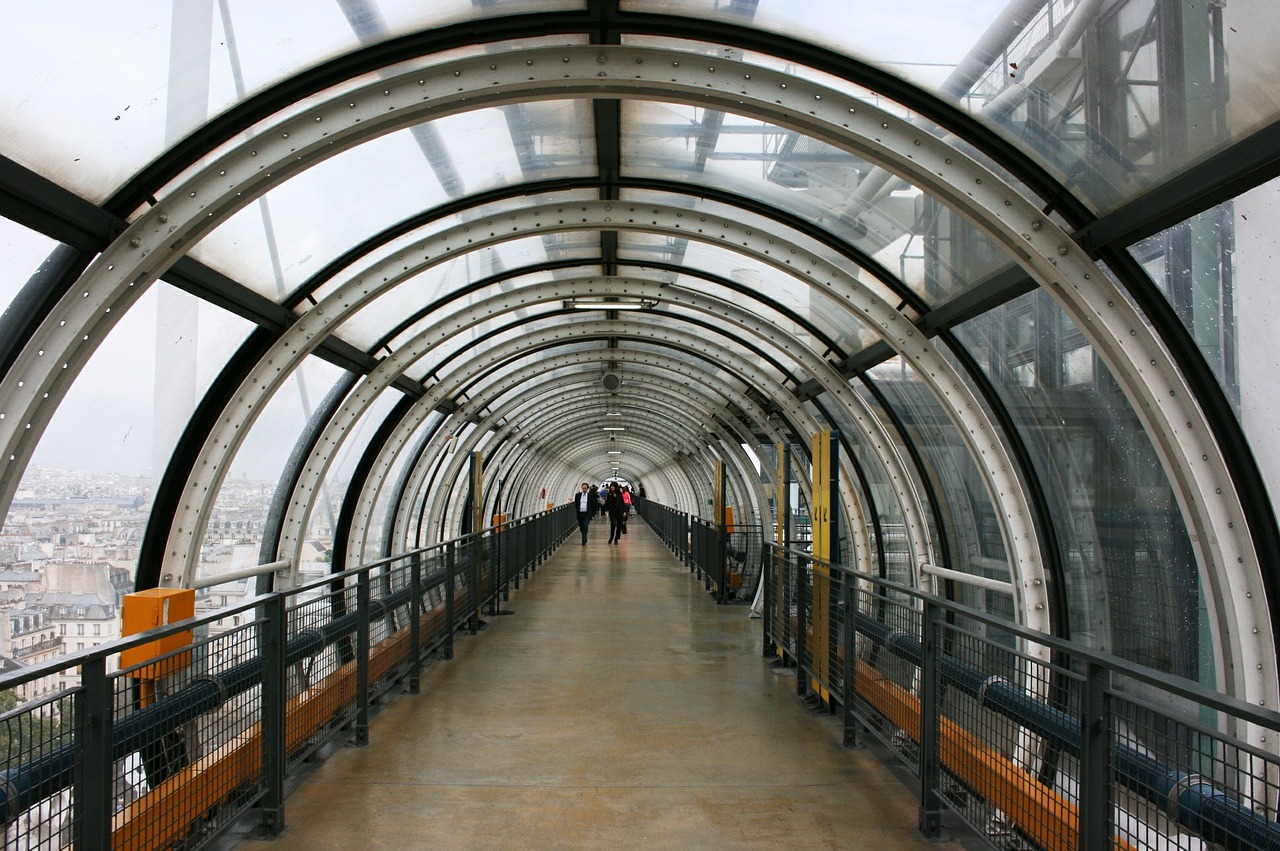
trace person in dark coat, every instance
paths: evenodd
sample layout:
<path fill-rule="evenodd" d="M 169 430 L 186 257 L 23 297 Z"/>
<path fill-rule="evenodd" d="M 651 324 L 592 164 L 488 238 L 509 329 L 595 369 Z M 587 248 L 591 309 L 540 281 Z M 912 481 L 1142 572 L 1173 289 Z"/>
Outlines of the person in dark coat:
<path fill-rule="evenodd" d="M 603 508 L 610 520 L 610 536 L 609 543 L 617 544 L 623 532 L 628 507 L 623 499 L 620 487 L 615 481 L 609 485 Z"/>

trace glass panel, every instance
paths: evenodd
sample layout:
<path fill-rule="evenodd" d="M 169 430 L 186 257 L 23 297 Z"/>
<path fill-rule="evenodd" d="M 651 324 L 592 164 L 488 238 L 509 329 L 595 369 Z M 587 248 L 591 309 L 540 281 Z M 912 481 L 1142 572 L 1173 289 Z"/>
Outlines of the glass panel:
<path fill-rule="evenodd" d="M 206 531 L 197 576 L 211 576 L 252 566 L 258 563 L 263 524 L 276 488 L 298 438 L 314 411 L 313 400 L 322 399 L 343 373 L 340 369 L 312 356 L 306 360 L 265 405 L 231 463 L 214 505 L 209 527 Z M 343 495 L 323 491 L 312 519 L 313 524 L 328 524 L 331 536 L 332 518 Z"/>
<path fill-rule="evenodd" d="M 833 340 L 845 352 L 854 353 L 880 337 L 822 291 L 811 288 L 773 268 L 716 245 L 692 242 L 663 236 L 621 232 L 618 240 L 619 252 L 624 263 L 642 265 L 652 262 L 675 263 L 735 281 L 764 298 L 777 302 L 780 307 L 795 312 Z M 741 292 L 729 292 L 687 275 L 680 280 L 692 289 L 707 291 L 740 304 L 749 296 Z"/>
<path fill-rule="evenodd" d="M 801 175 L 803 185 L 783 188 L 770 179 L 737 174 L 731 181 L 711 162 L 699 177 L 683 176 L 682 181 L 705 183 L 772 206 L 827 229 L 869 255 L 885 272 L 900 281 L 893 288 L 864 272 L 859 277 L 862 283 L 895 305 L 902 301 L 903 284 L 932 306 L 964 292 L 1009 263 L 1007 254 L 965 219 L 906 183 L 876 200 L 873 207 L 856 213 L 846 205 L 853 192 L 849 187 L 828 192 L 830 174 L 819 176 L 817 169 Z M 776 233 L 781 226 L 774 221 L 715 202 L 662 192 L 632 190 L 623 194 L 624 198 L 703 210 Z M 794 234 L 791 238 L 845 269 L 857 269 L 852 260 Z M 803 183 L 812 178 L 818 183 Z M 654 177 L 664 176 L 655 170 Z"/>
<path fill-rule="evenodd" d="M 204 392 L 250 330 L 248 323 L 162 283 L 155 284 L 121 318 L 84 367 L 50 421 L 26 471 L 5 524 L 8 529 L 30 528 L 32 524 L 64 523 L 93 504 L 99 515 L 84 520 L 85 534 L 96 542 L 81 545 L 69 543 L 53 555 L 56 559 L 105 560 L 128 568 L 130 581 L 154 485 Z"/>
<path fill-rule="evenodd" d="M 1237 215 L 1237 206 L 1249 206 L 1248 198 L 1275 194 L 1276 181 L 1270 187 L 1257 190 L 1250 196 L 1224 203 L 1130 247 L 1130 251 L 1169 301 L 1233 402 L 1239 402 L 1239 371 L 1238 332 L 1237 299 L 1244 295 L 1240 291 L 1258 287 L 1256 282 L 1236 281 L 1236 267 L 1259 263 L 1259 242 L 1250 243 L 1250 235 L 1269 231 L 1266 227 L 1251 226 L 1247 213 Z M 1244 236 L 1243 244 L 1238 244 L 1238 236 Z"/>
<path fill-rule="evenodd" d="M 872 544 L 872 557 L 878 561 L 883 553 L 882 577 L 908 585 L 915 585 L 915 571 L 911 562 L 903 514 L 897 496 L 878 454 L 868 446 L 854 426 L 854 419 L 846 409 L 825 393 L 816 399 L 827 413 L 835 428 L 839 429 L 844 445 L 842 451 L 859 467 L 875 504 L 865 508 L 869 525 L 868 534 Z M 862 481 L 847 483 L 860 500 L 865 500 L 864 485 Z M 878 521 L 879 535 L 873 521 Z"/>
<path fill-rule="evenodd" d="M 401 237 L 371 250 L 360 262 L 359 268 L 367 268 L 416 244 L 428 236 L 482 216 L 498 215 L 527 207 L 532 203 L 545 204 L 568 203 L 599 198 L 595 190 L 575 190 L 537 195 L 517 196 L 478 207 L 461 214 L 435 220 Z M 581 254 L 583 246 L 590 240 L 590 252 L 599 255 L 599 235 L 580 238 L 571 233 L 548 233 L 541 236 L 543 248 L 538 260 L 559 259 L 561 254 L 572 257 Z M 328 296 L 355 272 L 334 276 L 315 285 L 311 292 L 313 299 L 320 300 Z M 498 271 L 518 268 L 508 263 Z M 478 267 L 487 264 L 472 260 L 472 265 Z M 432 270 L 426 274 L 438 274 Z"/>
<path fill-rule="evenodd" d="M 955 329 L 958 340 L 976 357 L 1014 418 L 1030 453 L 1037 482 L 1044 494 L 1066 574 L 1052 585 L 1064 599 L 1071 639 L 1170 674 L 1196 679 L 1201 654 L 1198 648 L 1199 579 L 1187 532 L 1173 493 L 1143 428 L 1107 369 L 1060 307 L 1043 291 L 1035 291 Z"/>
<path fill-rule="evenodd" d="M 54 250 L 59 243 L 0 216 L 0 305 L 6 310 L 31 277 Z"/>
<path fill-rule="evenodd" d="M 454 197 L 509 186 L 525 179 L 591 175 L 594 170 L 594 149 L 583 105 L 576 102 L 552 102 L 465 113 L 375 139 L 310 167 L 233 216 L 199 243 L 191 254 L 267 296 L 278 299 L 358 242 Z M 282 284 L 273 279 L 272 269 L 278 269 Z M 457 219 L 453 217 L 434 225 L 439 228 Z"/>
<path fill-rule="evenodd" d="M 230 0 L 219 3 L 173 3 L 169 0 L 133 0 L 125 11 L 114 4 L 21 4 L 8 9 L 7 29 L 23 37 L 8 39 L 0 55 L 0 109 L 8 126 L 5 154 L 96 203 L 169 144 L 247 96 L 333 57 L 407 33 L 489 16 L 493 10 L 466 0 L 394 0 L 360 6 L 366 13 L 348 19 L 340 4 L 318 4 L 301 13 L 293 5 Z M 585 3 L 568 0 L 503 0 L 503 14 L 582 9 Z"/>
<path fill-rule="evenodd" d="M 403 320 L 415 318 L 421 309 L 450 293 L 463 288 L 475 281 L 497 275 L 507 269 L 521 269 L 548 261 L 546 237 L 535 236 L 515 240 L 481 251 L 474 251 L 454 257 L 379 296 L 341 326 L 339 333 L 342 338 L 368 351 L 386 342 L 383 338 Z M 576 256 L 584 260 L 597 259 L 599 255 L 599 241 L 579 249 L 573 249 L 560 245 L 555 246 L 556 254 L 564 260 Z M 465 297 L 467 303 L 483 298 L 490 293 L 482 291 Z M 396 333 L 396 339 L 406 340 L 405 333 Z"/>
<path fill-rule="evenodd" d="M 624 0 L 620 8 L 716 19 L 760 28 L 816 43 L 880 67 L 969 110 L 1037 158 L 1102 212 L 1138 195 L 1149 186 L 1269 124 L 1280 115 L 1280 97 L 1273 83 L 1276 65 L 1272 45 L 1280 24 L 1280 7 L 1273 4 L 1216 4 L 1188 7 L 1151 0 L 1098 4 L 1056 0 L 1014 8 L 1002 0 L 945 5 L 927 0 L 912 0 L 883 13 L 861 8 L 854 14 L 843 0 L 821 0 L 800 5 L 784 0 L 763 0 L 749 5 L 722 4 L 713 0 Z"/>
<path fill-rule="evenodd" d="M 1280 243 L 1274 226 L 1279 216 L 1280 178 L 1259 187 L 1132 247 L 1132 251 L 1168 298 L 1216 374 L 1245 431 L 1274 504 L 1280 504 L 1280 441 L 1275 440 L 1276 400 L 1280 398 L 1280 364 L 1277 360 L 1274 323 L 1280 312 L 1276 283 L 1276 260 Z"/>
<path fill-rule="evenodd" d="M 370 443 L 394 407 L 404 397 L 399 390 L 390 389 L 383 391 L 347 434 L 328 469 L 322 486 L 326 504 L 322 513 L 320 504 L 313 511 L 312 528 L 317 531 L 326 527 L 332 531 L 336 517 L 331 516 L 335 506 L 340 506 L 345 498 L 347 489 L 352 483 L 355 467 L 370 447 Z M 362 553 L 349 551 L 347 564 L 339 567 L 349 567 L 382 557 L 380 527 L 370 526 L 368 541 L 370 549 Z"/>
<path fill-rule="evenodd" d="M 945 549 L 939 545 L 937 555 L 944 560 L 943 567 L 1004 582 L 1011 581 L 1008 556 L 997 514 L 984 481 L 956 427 L 930 390 L 907 363 L 896 357 L 872 369 L 867 376 L 895 409 L 926 467 L 923 473 L 932 483 L 944 527 Z M 1011 596 L 955 583 L 955 598 L 966 604 L 1011 620 L 1015 617 Z M 855 386 L 874 407 L 875 399 L 866 388 Z"/>

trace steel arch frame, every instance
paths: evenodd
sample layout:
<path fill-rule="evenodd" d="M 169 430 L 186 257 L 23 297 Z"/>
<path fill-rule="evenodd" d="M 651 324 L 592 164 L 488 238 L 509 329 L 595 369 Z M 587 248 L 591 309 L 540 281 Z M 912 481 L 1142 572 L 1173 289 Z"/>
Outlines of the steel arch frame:
<path fill-rule="evenodd" d="M 507 312 L 587 294 L 649 296 L 714 317 L 779 348 L 813 376 L 844 409 L 848 419 L 858 427 L 864 445 L 872 450 L 896 496 L 905 521 L 913 564 L 934 559 L 914 478 L 924 471 L 912 471 L 899 456 L 896 445 L 878 416 L 853 392 L 834 367 L 784 330 L 737 306 L 703 293 L 635 278 L 603 278 L 592 276 L 576 279 L 562 279 L 500 293 L 466 304 L 456 314 L 440 318 L 417 338 L 406 340 L 396 354 L 382 362 L 388 367 L 379 380 L 375 374 L 365 379 L 368 389 L 349 395 L 341 411 L 332 418 L 319 445 L 327 447 L 322 457 L 311 456 L 306 466 L 311 482 L 300 481 L 299 489 L 315 491 L 344 435 L 395 377 L 414 365 L 409 361 L 419 352 L 444 342 L 449 336 Z M 289 522 L 296 531 L 305 528 L 310 501 L 303 492 L 290 502 L 294 509 Z M 686 317 L 670 316 L 675 321 Z M 438 375 L 438 367 L 429 371 Z"/>
<path fill-rule="evenodd" d="M 1224 589 L 1235 583 L 1265 597 L 1259 554 L 1225 531 L 1246 520 L 1234 491 L 1229 470 L 1193 394 L 1149 328 L 1066 235 L 993 177 L 985 187 L 963 179 L 984 171 L 949 148 L 898 123 L 904 141 L 921 147 L 928 145 L 961 163 L 949 177 L 944 168 L 935 182 L 906 144 L 876 142 L 893 147 L 858 149 L 859 138 L 850 135 L 840 140 L 900 173 L 928 178 L 940 198 L 971 214 L 982 228 L 1001 240 L 1076 319 L 1117 376 L 1160 455 L 1188 523 L 1203 577 L 1214 590 L 1215 633 L 1236 638 L 1218 648 L 1220 653 L 1238 649 L 1263 667 L 1257 669 L 1225 659 L 1221 670 L 1234 670 L 1237 681 L 1225 683 L 1226 690 L 1252 700 L 1273 699 L 1275 654 L 1272 631 L 1251 612 L 1249 607 L 1233 607 Z M 91 321 L 98 310 L 127 308 L 137 294 L 210 226 L 235 207 L 230 189 L 215 197 L 213 210 L 185 210 L 170 196 L 142 215 L 82 277 L 88 302 L 77 310 L 63 300 L 57 322 L 70 315 L 71 337 L 43 323 L 0 386 L 0 390 L 20 411 L 0 433 L 8 453 L 1 501 L 7 506 L 15 486 L 13 470 L 24 468 L 33 446 L 69 382 L 113 320 Z M 736 92 L 702 91 L 687 77 L 688 97 L 705 96 L 709 103 L 750 96 L 770 72 L 747 65 L 753 79 Z M 782 108 L 778 113 L 821 139 L 826 125 L 815 116 L 841 101 L 840 93 L 828 93 L 831 102 L 809 111 L 815 121 Z M 613 78 L 582 84 L 586 92 L 632 96 L 647 89 Z M 635 55 L 635 48 L 593 48 L 550 51 L 582 57 Z M 788 104 L 819 87 L 792 78 Z M 170 243 L 179 226 L 163 227 L 169 215 L 190 228 Z M 242 146 L 228 154 L 227 165 L 237 168 Z M 495 90 L 487 85 L 472 93 L 472 106 L 488 100 L 475 92 Z M 245 183 L 250 198 L 269 184 Z M 278 180 L 288 176 L 294 167 L 281 160 Z M 519 86 L 521 96 L 535 97 L 526 82 Z M 47 350 L 51 352 L 49 369 L 39 368 Z M 865 116 L 875 110 L 860 102 L 856 107 Z M 506 57 L 486 57 L 485 61 L 505 63 Z M 216 165 L 197 173 L 195 180 L 215 169 Z M 48 393 L 50 404 L 35 401 Z M 274 148 L 279 139 L 263 139 Z"/>

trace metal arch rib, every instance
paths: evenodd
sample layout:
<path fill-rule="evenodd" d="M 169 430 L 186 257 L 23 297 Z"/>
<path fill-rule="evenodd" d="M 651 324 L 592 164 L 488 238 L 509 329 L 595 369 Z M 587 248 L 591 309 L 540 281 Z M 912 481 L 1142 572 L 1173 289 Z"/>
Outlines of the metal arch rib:
<path fill-rule="evenodd" d="M 497 397 L 537 379 L 542 371 L 566 365 L 596 365 L 602 355 L 597 351 L 579 351 L 553 358 L 549 365 L 534 364 L 511 372 L 504 372 L 499 379 L 485 389 L 486 398 L 474 400 L 476 410 L 480 408 L 492 397 Z M 609 357 L 623 363 L 650 364 L 679 376 L 687 369 L 688 363 L 666 355 L 610 350 Z M 701 384 L 714 390 L 726 398 L 732 399 L 759 422 L 767 422 L 767 415 L 742 394 L 740 389 L 727 382 L 709 375 L 698 378 Z M 589 323 L 557 331 L 554 335 L 556 342 L 572 341 L 577 338 L 607 336 L 609 332 L 620 333 L 623 329 L 622 323 L 606 322 Z M 817 424 L 799 403 L 793 403 L 787 412 L 799 431 L 817 431 Z M 744 362 L 741 367 L 748 381 L 757 380 L 775 391 L 780 399 L 787 398 L 785 389 L 771 381 L 766 374 Z M 528 351 L 524 340 L 511 341 L 501 349 L 482 356 L 486 362 L 502 362 L 510 351 Z M 673 383 L 684 393 L 696 392 L 697 383 L 686 380 Z M 857 506 L 849 503 L 846 493 L 846 508 L 852 516 L 857 516 Z M 732 353 L 718 348 L 717 356 L 738 360 Z M 429 410 L 430 401 L 419 402 L 418 411 Z M 388 456 L 381 463 L 388 465 L 392 462 Z M 433 516 L 433 523 L 440 521 L 439 514 Z"/>
<path fill-rule="evenodd" d="M 494 421 L 509 416 L 518 407 L 532 400 L 547 395 L 548 389 L 544 384 L 529 387 L 515 397 L 508 399 L 501 409 L 494 412 Z M 599 406 L 598 398 L 583 395 L 581 385 L 583 380 L 579 377 L 566 377 L 561 379 L 566 389 L 572 381 L 573 397 L 582 405 Z M 637 395 L 643 395 L 649 405 L 668 405 L 671 403 L 660 401 L 665 398 L 677 398 L 674 390 L 660 396 L 655 390 L 643 390 L 632 391 Z M 378 484 L 372 477 L 365 487 L 365 497 L 363 504 L 372 507 L 378 500 Z M 529 428 L 521 429 L 520 440 L 527 441 L 532 438 Z M 438 463 L 445 457 L 437 448 L 431 460 Z M 513 422 L 501 428 L 502 433 L 510 433 L 514 426 Z M 395 464 L 395 458 L 387 458 L 388 469 Z M 404 538 L 401 534 L 395 534 L 391 543 Z M 445 424 L 441 431 L 454 431 Z M 465 448 L 469 445 L 465 439 L 459 448 Z M 545 451 L 544 440 L 536 441 Z M 403 516 L 403 512 L 394 507 L 393 511 Z M 543 420 L 539 419 L 539 425 L 543 425 Z M 455 450 L 454 456 L 460 454 Z"/>
<path fill-rule="evenodd" d="M 428 237 L 425 241 L 366 269 L 331 294 L 289 331 L 246 383 L 239 409 L 227 411 L 222 433 L 211 437 L 210 444 L 234 451 L 256 413 L 256 399 L 274 392 L 291 366 L 312 349 L 325 328 L 334 327 L 370 299 L 458 251 L 481 250 L 523 232 L 611 228 L 666 233 L 733 246 L 736 250 L 828 292 L 870 327 L 877 329 L 909 360 L 952 416 L 984 475 L 994 503 L 1003 506 L 1000 519 L 1009 552 L 1022 578 L 1020 607 L 1029 626 L 1048 632 L 1043 601 L 1044 583 L 1034 527 L 1012 464 L 995 430 L 954 369 L 895 308 L 864 287 L 855 276 L 798 247 L 779 246 L 777 238 L 708 214 L 686 223 L 683 210 L 644 205 L 640 216 L 627 216 L 628 205 L 594 201 L 565 207 L 537 208 L 503 216 L 501 226 L 490 220 L 471 222 Z M 204 517 L 175 525 L 187 540 L 173 539 L 168 551 L 191 558 L 191 537 L 203 528 Z M 204 476 L 220 476 L 225 468 L 223 458 L 212 456 L 198 470 Z M 403 349 L 384 360 L 379 369 L 399 368 L 407 352 Z M 209 493 L 218 490 L 210 483 L 192 481 L 192 487 Z M 310 320 L 311 314 L 319 314 L 319 330 Z"/>
<path fill-rule="evenodd" d="M 674 54 L 636 48 L 595 46 L 540 49 L 455 63 L 461 91 L 426 96 L 409 74 L 392 87 L 406 102 L 386 115 L 387 102 L 368 89 L 344 94 L 343 103 L 321 101 L 303 115 L 280 123 L 201 171 L 145 213 L 87 271 L 81 283 L 38 330 L 0 386 L 10 414 L 0 429 L 8 460 L 0 477 L 0 502 L 7 507 L 35 444 L 70 382 L 124 309 L 185 250 L 244 203 L 312 162 L 372 136 L 433 116 L 495 103 L 583 93 L 684 100 L 767 118 L 860 153 L 940 195 L 1005 247 L 1059 300 L 1106 361 L 1137 411 L 1160 456 L 1188 522 L 1205 581 L 1214 591 L 1216 632 L 1233 635 L 1244 658 L 1224 659 L 1220 669 L 1236 672 L 1225 690 L 1251 701 L 1276 699 L 1276 663 L 1271 625 L 1235 600 L 1240 587 L 1263 599 L 1259 558 L 1247 536 L 1228 531 L 1248 526 L 1223 457 L 1190 389 L 1139 315 L 1094 268 L 1084 252 L 1018 194 L 959 153 L 889 115 L 822 86 L 755 67 L 717 60 L 714 73 L 705 62 L 687 60 L 676 71 L 662 63 Z M 330 139 L 302 143 L 316 118 L 337 130 Z M 298 130 L 298 140 L 283 138 L 279 130 Z M 783 79 L 791 86 L 783 96 L 776 87 Z M 346 101 L 358 104 L 343 121 Z M 255 163 L 249 158 L 259 147 L 265 155 Z M 361 130 L 354 129 L 356 120 L 368 120 Z"/>
<path fill-rule="evenodd" d="M 382 369 L 364 379 L 370 387 L 351 396 L 326 428 L 326 434 L 316 445 L 323 448 L 323 457 L 312 457 L 305 466 L 306 479 L 298 484 L 301 495 L 315 493 L 343 439 L 386 386 L 397 378 L 396 367 L 406 369 L 418 354 L 442 343 L 450 334 L 462 332 L 481 321 L 489 321 L 505 312 L 586 294 L 648 296 L 714 316 L 758 338 L 778 345 L 817 380 L 843 407 L 850 421 L 858 428 L 864 444 L 874 452 L 887 473 L 904 517 L 913 564 L 923 559 L 932 564 L 932 550 L 915 481 L 883 423 L 860 396 L 853 392 L 832 365 L 794 338 L 786 330 L 728 302 L 701 293 L 638 278 L 602 278 L 595 276 L 543 283 L 473 301 L 448 316 L 440 317 L 417 339 L 406 341 L 398 351 L 399 360 L 387 359 Z M 286 524 L 296 531 L 305 527 L 309 499 L 299 498 L 290 501 L 295 513 Z M 778 344 L 778 340 L 790 340 L 791 345 Z"/>
<path fill-rule="evenodd" d="M 551 356 L 538 365 L 532 365 L 519 370 L 514 381 L 515 385 L 537 378 L 540 371 L 595 363 L 596 354 L 571 353 Z M 776 439 L 783 439 L 770 422 L 766 413 L 760 409 L 748 398 L 739 394 L 737 389 L 716 381 L 710 381 L 707 388 L 722 398 L 734 399 L 743 411 Z M 647 384 L 661 386 L 676 394 L 691 395 L 695 398 L 703 397 L 713 400 L 707 404 L 714 409 L 716 396 L 709 396 L 703 386 L 681 381 L 663 375 L 646 377 Z M 659 368 L 666 368 L 668 373 L 673 373 L 683 364 L 675 359 L 665 358 L 653 359 Z M 617 353 L 623 363 L 638 363 L 631 353 Z M 421 480 L 425 473 L 415 474 L 415 483 L 410 489 L 411 493 L 421 489 Z M 388 468 L 394 460 L 389 454 L 379 462 Z M 407 517 L 397 524 L 402 529 L 408 529 Z"/>

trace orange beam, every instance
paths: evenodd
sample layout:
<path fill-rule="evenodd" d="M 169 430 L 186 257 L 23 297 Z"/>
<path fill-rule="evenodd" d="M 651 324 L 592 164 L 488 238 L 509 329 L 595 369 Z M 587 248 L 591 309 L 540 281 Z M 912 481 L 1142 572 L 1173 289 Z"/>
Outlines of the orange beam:
<path fill-rule="evenodd" d="M 943 764 L 978 793 L 1009 816 L 1023 832 L 1045 848 L 1072 851 L 1078 847 L 1079 812 L 1075 805 L 1058 793 L 1041 783 L 1014 761 L 991 749 L 966 730 L 944 717 L 940 722 L 940 757 Z M 868 702 L 915 741 L 919 741 L 921 711 L 918 698 L 900 686 L 886 679 L 863 661 L 857 660 L 857 691 Z M 1117 851 L 1133 851 L 1133 846 L 1115 837 L 1113 848 Z"/>

